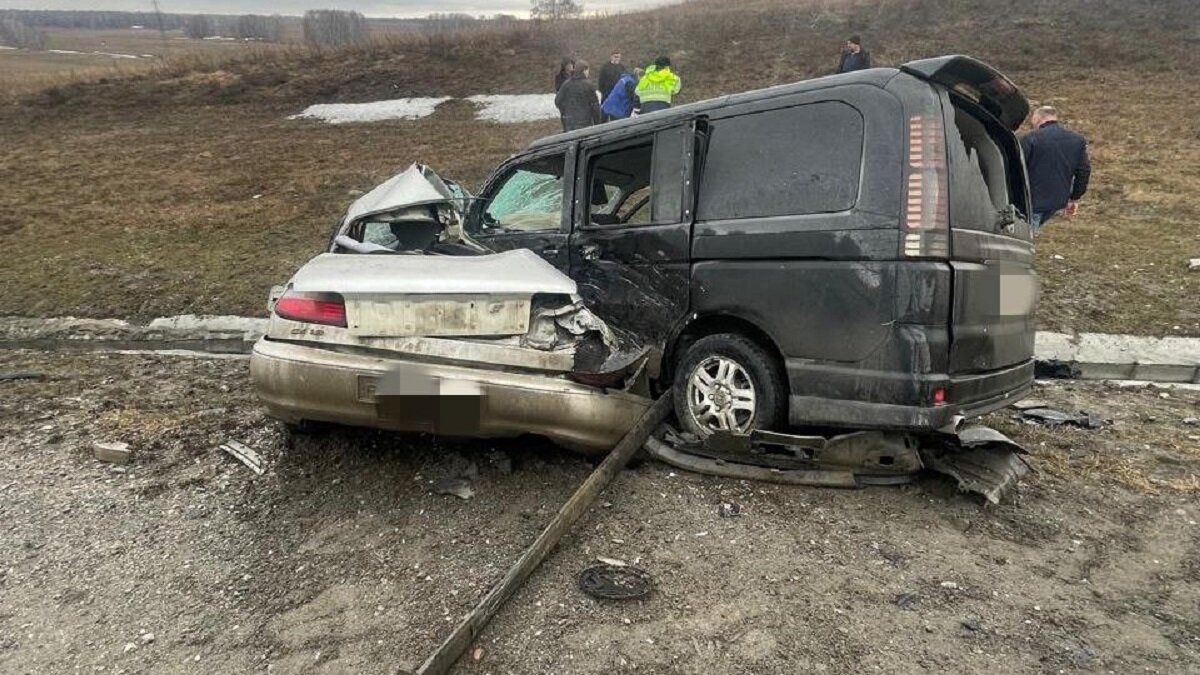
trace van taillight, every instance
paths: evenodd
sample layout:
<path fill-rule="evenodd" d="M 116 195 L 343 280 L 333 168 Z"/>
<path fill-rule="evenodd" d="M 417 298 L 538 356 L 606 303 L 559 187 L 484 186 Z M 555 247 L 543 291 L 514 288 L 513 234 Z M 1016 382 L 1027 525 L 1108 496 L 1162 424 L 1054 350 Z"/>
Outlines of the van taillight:
<path fill-rule="evenodd" d="M 341 295 L 334 293 L 303 293 L 290 290 L 277 300 L 274 309 L 275 313 L 282 318 L 300 322 L 347 327 L 345 303 Z"/>
<path fill-rule="evenodd" d="M 905 213 L 901 254 L 907 257 L 946 257 L 949 253 L 948 177 L 944 131 L 940 115 L 922 114 L 909 117 L 909 147 L 906 171 Z"/>

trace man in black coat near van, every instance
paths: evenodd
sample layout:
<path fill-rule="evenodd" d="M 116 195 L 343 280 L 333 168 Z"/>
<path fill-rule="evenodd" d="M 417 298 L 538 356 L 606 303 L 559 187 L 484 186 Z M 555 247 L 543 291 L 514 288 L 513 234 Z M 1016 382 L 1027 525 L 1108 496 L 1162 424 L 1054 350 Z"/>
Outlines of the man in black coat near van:
<path fill-rule="evenodd" d="M 1034 130 L 1026 134 L 1020 141 L 1028 173 L 1032 206 L 1029 222 L 1035 235 L 1045 223 L 1062 209 L 1068 217 L 1074 216 L 1078 208 L 1078 203 L 1087 191 L 1091 170 L 1086 141 L 1083 136 L 1065 127 L 1059 122 L 1057 110 L 1051 106 L 1042 106 L 1033 113 L 1031 120 Z"/>
<path fill-rule="evenodd" d="M 871 60 L 869 52 L 862 47 L 861 38 L 857 35 L 852 35 L 843 47 L 837 73 L 844 73 L 871 68 Z"/>
<path fill-rule="evenodd" d="M 601 120 L 601 111 L 595 85 L 588 79 L 589 72 L 588 63 L 579 59 L 575 64 L 574 76 L 560 87 L 554 101 L 562 116 L 564 131 L 570 131 L 598 124 Z"/>

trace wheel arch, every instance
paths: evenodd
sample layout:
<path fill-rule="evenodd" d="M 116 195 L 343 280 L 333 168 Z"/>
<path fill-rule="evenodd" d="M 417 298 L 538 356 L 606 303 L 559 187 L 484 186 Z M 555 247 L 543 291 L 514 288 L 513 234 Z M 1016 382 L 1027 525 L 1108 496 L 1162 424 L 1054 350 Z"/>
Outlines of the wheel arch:
<path fill-rule="evenodd" d="M 739 315 L 724 313 L 715 313 L 692 317 L 681 327 L 674 339 L 670 341 L 665 351 L 661 369 L 660 382 L 669 383 L 673 381 L 677 362 L 690 346 L 700 339 L 714 334 L 729 333 L 741 335 L 756 343 L 774 357 L 777 365 L 787 382 L 783 353 L 776 342 L 767 331 L 754 322 Z"/>

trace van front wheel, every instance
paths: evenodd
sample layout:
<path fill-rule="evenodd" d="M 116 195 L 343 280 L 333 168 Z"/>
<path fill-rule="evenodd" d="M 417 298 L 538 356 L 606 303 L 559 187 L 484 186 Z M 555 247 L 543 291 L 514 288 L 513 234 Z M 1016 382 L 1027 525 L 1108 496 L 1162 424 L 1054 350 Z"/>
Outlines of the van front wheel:
<path fill-rule="evenodd" d="M 707 336 L 697 341 L 685 352 L 676 369 L 673 397 L 676 415 L 686 431 L 703 438 L 717 431 L 747 433 L 753 429 L 772 429 L 783 420 L 787 389 L 780 368 L 771 354 L 754 342 L 740 335 L 726 333 Z"/>

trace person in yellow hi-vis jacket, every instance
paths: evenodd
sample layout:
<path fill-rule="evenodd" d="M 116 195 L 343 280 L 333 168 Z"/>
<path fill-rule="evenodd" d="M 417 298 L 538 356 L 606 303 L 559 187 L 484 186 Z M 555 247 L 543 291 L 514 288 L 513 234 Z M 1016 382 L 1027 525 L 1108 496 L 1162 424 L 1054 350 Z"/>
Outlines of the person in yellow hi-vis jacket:
<path fill-rule="evenodd" d="M 671 69 L 671 63 L 669 58 L 661 55 L 652 65 L 648 66 L 636 89 L 636 94 L 641 102 L 641 114 L 670 108 L 673 96 L 679 93 L 681 86 L 681 80 Z"/>

